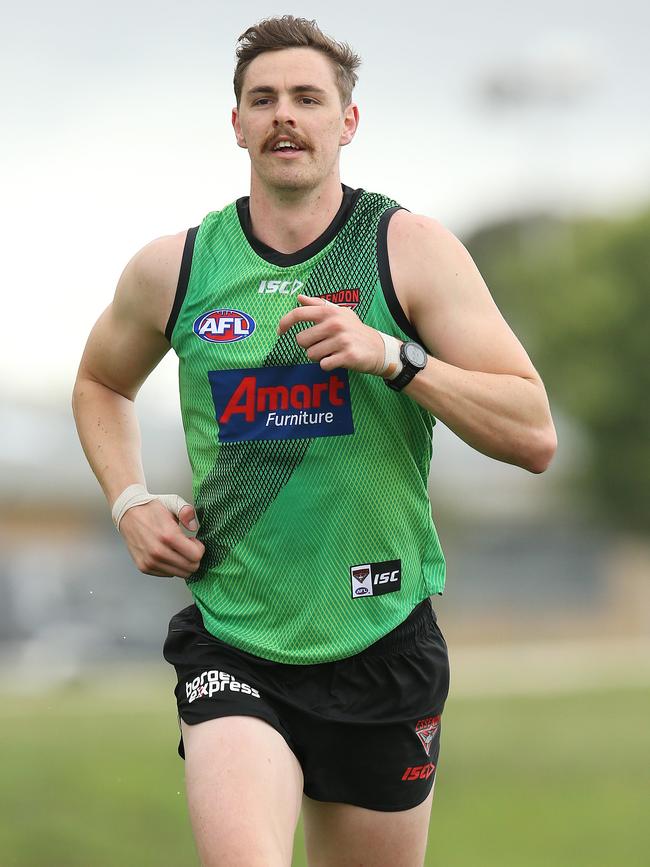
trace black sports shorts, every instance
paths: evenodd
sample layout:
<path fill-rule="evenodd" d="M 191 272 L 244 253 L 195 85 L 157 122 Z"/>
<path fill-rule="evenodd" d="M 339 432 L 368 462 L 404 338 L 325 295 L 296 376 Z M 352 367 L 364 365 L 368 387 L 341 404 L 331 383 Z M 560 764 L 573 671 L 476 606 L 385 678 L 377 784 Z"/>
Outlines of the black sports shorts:
<path fill-rule="evenodd" d="M 175 667 L 179 679 L 175 691 L 180 719 L 191 725 L 222 716 L 247 715 L 263 718 L 283 736 L 300 763 L 304 776 L 304 793 L 315 800 L 353 804 L 373 810 L 396 811 L 412 808 L 426 799 L 433 785 L 439 753 L 441 717 L 449 686 L 449 670 L 446 643 L 440 631 L 429 599 L 423 600 L 399 626 L 357 655 L 332 662 L 302 665 L 286 664 L 263 659 L 231 646 L 214 637 L 204 627 L 198 608 L 192 604 L 172 617 L 163 651 L 164 658 Z M 184 759 L 182 736 L 177 750 Z"/>

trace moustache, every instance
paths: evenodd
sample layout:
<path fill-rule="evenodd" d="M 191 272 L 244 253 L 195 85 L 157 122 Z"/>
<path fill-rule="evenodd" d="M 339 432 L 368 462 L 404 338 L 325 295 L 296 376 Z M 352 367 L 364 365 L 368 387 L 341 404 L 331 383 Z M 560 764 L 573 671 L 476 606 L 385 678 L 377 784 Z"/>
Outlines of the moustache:
<path fill-rule="evenodd" d="M 304 150 L 308 150 L 309 146 L 305 140 L 295 134 L 293 130 L 289 128 L 288 129 L 280 128 L 273 131 L 274 132 L 265 139 L 262 150 L 268 150 L 276 143 L 279 138 L 283 138 L 287 139 L 293 144 Z"/>

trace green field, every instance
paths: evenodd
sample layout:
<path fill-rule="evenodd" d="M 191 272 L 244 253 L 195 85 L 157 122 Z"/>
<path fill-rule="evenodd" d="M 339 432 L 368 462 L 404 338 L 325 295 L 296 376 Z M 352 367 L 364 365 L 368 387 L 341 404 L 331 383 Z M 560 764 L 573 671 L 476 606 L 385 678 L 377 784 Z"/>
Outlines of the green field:
<path fill-rule="evenodd" d="M 609 690 L 553 696 L 450 700 L 447 707 L 426 864 L 453 867 L 645 867 L 650 864 L 650 693 L 646 690 Z M 168 683 L 154 675 L 141 677 L 142 687 L 128 687 L 128 699 L 116 689 L 103 692 L 81 685 L 36 697 L 3 693 L 0 711 L 0 754 L 2 758 L 2 784 L 0 788 L 0 864 L 5 867 L 177 867 L 197 864 L 184 802 L 182 761 L 176 755 L 177 724 Z M 296 867 L 306 864 L 299 827 L 294 860 Z"/>

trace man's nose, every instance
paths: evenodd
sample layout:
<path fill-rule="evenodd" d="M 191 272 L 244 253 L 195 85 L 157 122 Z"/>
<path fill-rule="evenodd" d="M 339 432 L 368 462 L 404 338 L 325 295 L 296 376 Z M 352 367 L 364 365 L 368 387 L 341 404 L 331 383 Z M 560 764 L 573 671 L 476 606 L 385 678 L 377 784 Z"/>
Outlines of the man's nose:
<path fill-rule="evenodd" d="M 274 124 L 276 127 L 282 125 L 287 125 L 295 127 L 296 123 L 292 105 L 289 100 L 279 99 L 277 105 L 274 120 Z"/>

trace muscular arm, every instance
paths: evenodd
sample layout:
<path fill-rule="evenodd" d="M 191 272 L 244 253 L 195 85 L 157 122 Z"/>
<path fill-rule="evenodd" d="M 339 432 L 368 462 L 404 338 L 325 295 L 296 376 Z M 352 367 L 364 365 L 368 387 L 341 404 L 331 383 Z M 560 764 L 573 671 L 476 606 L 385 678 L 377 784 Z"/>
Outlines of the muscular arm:
<path fill-rule="evenodd" d="M 110 505 L 125 488 L 132 484 L 145 484 L 141 455 L 141 441 L 134 400 L 143 382 L 170 348 L 163 331 L 172 305 L 180 267 L 185 233 L 160 239 L 146 246 L 127 265 L 119 281 L 113 301 L 100 317 L 90 334 L 81 361 L 73 392 L 73 411 L 82 447 Z M 189 574 L 197 568 L 202 546 L 198 541 L 185 538 L 168 511 L 157 501 L 128 510 L 119 526 L 136 564 L 143 571 L 156 575 Z"/>
<path fill-rule="evenodd" d="M 430 355 L 427 365 L 403 391 L 433 413 L 471 446 L 489 456 L 539 473 L 546 469 L 556 449 L 556 436 L 544 387 L 527 354 L 499 312 L 479 272 L 463 245 L 437 222 L 399 210 L 389 224 L 388 251 L 394 289 L 407 316 L 415 326 Z M 361 322 L 354 312 L 312 297 L 297 296 L 302 307 L 292 310 L 280 320 L 279 333 L 284 333 L 298 321 L 315 323 L 295 337 L 312 361 L 318 361 L 325 371 L 340 366 L 376 375 L 383 370 L 384 346 L 380 333 Z"/>
<path fill-rule="evenodd" d="M 81 361 L 73 393 L 73 409 L 79 435 L 85 454 L 110 504 L 128 484 L 145 483 L 140 452 L 140 435 L 134 404 L 135 397 L 146 377 L 168 351 L 169 345 L 164 336 L 163 312 L 169 300 L 171 280 L 170 267 L 160 262 L 170 246 L 168 239 L 160 239 L 142 250 L 127 265 L 119 281 L 113 301 L 102 314 L 90 333 Z"/>
<path fill-rule="evenodd" d="M 389 256 L 396 293 L 409 319 L 413 323 L 431 355 L 426 368 L 404 389 L 405 393 L 427 408 L 470 445 L 489 456 L 539 473 L 546 469 L 556 449 L 556 435 L 544 386 L 524 349 L 501 315 L 472 259 L 460 241 L 436 221 L 399 211 L 391 221 L 388 239 Z"/>

